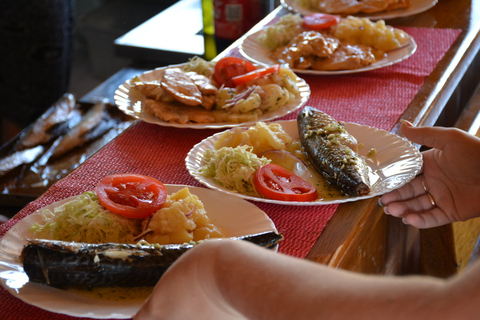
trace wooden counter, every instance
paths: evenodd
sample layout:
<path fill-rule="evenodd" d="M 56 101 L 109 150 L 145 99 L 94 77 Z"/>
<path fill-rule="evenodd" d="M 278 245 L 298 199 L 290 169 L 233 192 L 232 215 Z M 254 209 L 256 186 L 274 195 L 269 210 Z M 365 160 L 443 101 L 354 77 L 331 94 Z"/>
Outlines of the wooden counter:
<path fill-rule="evenodd" d="M 413 272 L 445 277 L 457 272 L 457 267 L 453 239 L 453 230 L 451 225 L 428 230 L 419 231 L 406 226 L 398 219 L 385 215 L 375 199 L 341 205 L 319 238 L 309 254 L 308 259 L 335 267 L 370 273 L 397 274 Z M 402 118 L 408 120 L 417 126 L 430 126 L 434 125 L 453 126 L 465 107 L 480 81 L 480 3 L 473 1 L 440 0 L 436 6 L 426 12 L 410 17 L 387 21 L 391 25 L 436 28 L 448 28 L 461 29 L 462 33 L 431 74 L 426 78 L 422 87 L 405 112 Z M 279 10 L 274 14 L 283 14 L 284 10 Z M 393 131 L 397 132 L 397 125 Z"/>

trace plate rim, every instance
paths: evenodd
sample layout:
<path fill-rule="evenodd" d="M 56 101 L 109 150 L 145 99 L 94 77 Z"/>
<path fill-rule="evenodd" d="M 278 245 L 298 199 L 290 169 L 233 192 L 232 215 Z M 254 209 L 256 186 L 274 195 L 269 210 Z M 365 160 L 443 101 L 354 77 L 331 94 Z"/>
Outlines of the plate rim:
<path fill-rule="evenodd" d="M 387 57 L 401 50 L 408 50 L 405 54 L 394 60 L 389 60 L 382 62 L 386 59 L 385 57 L 378 61 L 366 67 L 350 70 L 345 70 L 329 71 L 306 69 L 290 69 L 297 74 L 306 74 L 330 76 L 352 74 L 366 72 L 385 68 L 401 62 L 411 57 L 416 52 L 418 45 L 412 36 L 408 34 L 409 38 L 409 42 L 403 46 L 393 50 L 386 52 Z M 266 66 L 270 66 L 276 63 L 273 60 L 269 59 L 267 55 L 268 49 L 262 47 L 258 40 L 258 36 L 263 32 L 265 27 L 247 36 L 238 47 L 240 54 L 252 62 Z M 249 43 L 251 43 L 257 46 L 253 50 L 259 48 L 265 51 L 264 53 L 259 54 L 270 62 L 268 63 L 253 58 L 247 51 L 251 51 L 245 48 L 245 44 Z"/>
<path fill-rule="evenodd" d="M 296 111 L 304 106 L 310 98 L 311 92 L 309 84 L 297 74 L 297 85 L 299 88 L 299 94 L 294 101 L 274 111 L 263 114 L 258 119 L 239 123 L 220 122 L 197 124 L 191 123 L 183 124 L 167 122 L 161 119 L 148 114 L 143 111 L 141 101 L 137 99 L 134 102 L 132 96 L 130 89 L 130 84 L 133 78 L 127 80 L 116 89 L 114 95 L 114 102 L 118 109 L 127 115 L 139 120 L 149 123 L 166 127 L 170 127 L 188 129 L 218 129 L 231 128 L 240 126 L 251 125 L 258 121 L 271 121 L 288 115 Z M 177 68 L 182 67 L 187 63 L 178 64 L 161 67 L 146 71 L 137 77 L 141 79 L 154 73 L 169 68 Z"/>
<path fill-rule="evenodd" d="M 272 204 L 277 204 L 295 206 L 311 206 L 328 205 L 352 202 L 369 199 L 384 193 L 371 193 L 364 196 L 352 197 L 348 197 L 340 199 L 330 200 L 318 200 L 311 202 L 287 201 L 281 201 L 250 196 L 238 193 L 232 190 L 228 190 L 213 181 L 212 179 L 201 176 L 197 171 L 202 162 L 202 156 L 196 153 L 200 148 L 208 142 L 214 142 L 228 129 L 214 134 L 204 139 L 192 147 L 185 158 L 185 164 L 188 172 L 196 181 L 207 187 L 227 194 L 236 196 L 247 200 Z M 385 136 L 394 138 L 398 141 L 405 144 L 411 152 L 412 161 L 416 163 L 415 169 L 413 170 L 409 180 L 397 185 L 394 190 L 404 185 L 415 177 L 421 169 L 423 164 L 422 156 L 419 150 L 408 140 L 385 130 L 366 125 L 349 122 L 343 122 L 349 132 L 352 127 L 374 132 L 380 132 Z M 297 120 L 281 120 L 273 122 L 282 124 L 291 125 Z"/>
<path fill-rule="evenodd" d="M 352 15 L 362 18 L 367 18 L 374 21 L 377 20 L 387 20 L 399 18 L 406 17 L 424 12 L 430 9 L 435 6 L 438 2 L 438 0 L 423 0 L 421 4 L 415 1 L 412 3 L 413 7 L 405 9 L 399 9 L 393 10 L 389 12 L 381 12 L 369 14 L 368 13 L 354 14 Z M 313 11 L 302 7 L 296 4 L 294 0 L 281 0 L 280 2 L 282 6 L 288 10 L 293 12 L 297 12 L 303 15 L 306 15 L 312 13 L 319 12 L 321 11 Z"/>
<path fill-rule="evenodd" d="M 85 298 L 68 291 L 68 295 L 78 296 L 83 301 L 100 301 L 113 311 L 109 313 L 95 314 L 90 311 L 73 304 L 75 312 L 69 312 L 66 307 L 59 309 L 56 302 L 53 307 L 48 305 L 49 301 L 45 302 L 38 301 L 38 295 L 27 294 L 27 296 L 22 296 L 21 291 L 11 287 L 6 284 L 6 279 L 0 276 L 0 285 L 10 294 L 26 303 L 51 312 L 79 317 L 86 317 L 98 319 L 109 319 L 113 318 L 124 319 L 130 319 L 133 315 L 139 309 L 143 302 L 135 301 L 127 301 L 127 305 L 119 311 L 118 308 L 120 303 L 116 302 L 105 301 L 98 299 Z M 20 241 L 17 246 L 22 247 L 26 242 L 27 235 L 18 233 L 17 229 L 27 228 L 25 225 L 30 224 L 39 220 L 41 210 L 58 206 L 78 196 L 78 194 L 55 202 L 48 205 L 33 212 L 19 221 L 15 225 L 10 228 L 0 240 L 0 273 L 7 271 L 12 271 L 25 274 L 23 267 L 16 257 L 11 255 L 18 252 L 12 249 L 13 252 L 8 252 L 3 249 L 13 241 Z M 272 219 L 259 207 L 247 201 L 243 200 L 237 203 L 243 203 L 248 210 L 262 219 L 261 226 L 266 231 L 278 231 Z M 197 191 L 202 194 L 210 194 L 212 197 L 219 192 L 208 188 L 179 184 L 165 184 L 170 193 L 175 192 L 185 187 L 191 188 L 193 195 Z M 27 282 L 28 290 L 52 292 L 58 295 L 65 295 L 65 290 L 51 287 L 37 283 Z M 228 199 L 236 201 L 241 199 L 229 197 Z M 126 303 L 122 300 L 121 305 Z M 4 260 L 4 258 L 9 258 L 9 260 Z"/>

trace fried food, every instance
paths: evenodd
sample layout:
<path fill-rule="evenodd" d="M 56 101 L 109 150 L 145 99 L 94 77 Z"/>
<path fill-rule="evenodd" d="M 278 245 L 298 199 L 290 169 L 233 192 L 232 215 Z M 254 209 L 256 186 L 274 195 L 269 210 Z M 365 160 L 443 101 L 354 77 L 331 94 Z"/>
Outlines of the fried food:
<path fill-rule="evenodd" d="M 300 6 L 310 9 L 325 13 L 345 16 L 363 13 L 367 14 L 392 11 L 399 9 L 405 9 L 411 7 L 411 0 L 297 0 Z"/>

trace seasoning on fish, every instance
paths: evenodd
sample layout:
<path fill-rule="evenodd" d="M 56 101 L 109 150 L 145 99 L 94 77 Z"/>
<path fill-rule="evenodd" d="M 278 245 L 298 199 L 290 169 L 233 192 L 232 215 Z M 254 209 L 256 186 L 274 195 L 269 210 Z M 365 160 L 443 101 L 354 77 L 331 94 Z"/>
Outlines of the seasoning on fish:
<path fill-rule="evenodd" d="M 73 95 L 69 93 L 64 94 L 49 110 L 33 123 L 32 127 L 27 131 L 20 141 L 17 148 L 19 150 L 36 146 L 47 142 L 54 138 L 62 133 L 55 134 L 49 131 L 56 126 L 70 119 L 71 113 L 74 109 L 76 105 L 75 99 Z"/>
<path fill-rule="evenodd" d="M 24 269 L 30 281 L 61 288 L 70 287 L 80 287 L 121 286 L 125 287 L 148 286 L 154 286 L 169 266 L 178 258 L 197 243 L 174 244 L 166 245 L 140 244 L 134 245 L 110 243 L 102 244 L 94 244 L 37 239 L 28 241 L 21 254 Z M 271 231 L 262 233 L 232 238 L 234 240 L 245 240 L 259 245 L 269 249 L 278 244 L 283 238 L 281 234 Z"/>
<path fill-rule="evenodd" d="M 297 118 L 298 128 L 300 138 L 302 146 L 305 150 L 313 166 L 329 183 L 337 188 L 343 193 L 350 196 L 360 196 L 368 194 L 370 190 L 368 176 L 368 166 L 363 158 L 357 154 L 357 142 L 355 138 L 348 133 L 343 125 L 330 116 L 316 109 L 307 106 L 299 114 Z"/>

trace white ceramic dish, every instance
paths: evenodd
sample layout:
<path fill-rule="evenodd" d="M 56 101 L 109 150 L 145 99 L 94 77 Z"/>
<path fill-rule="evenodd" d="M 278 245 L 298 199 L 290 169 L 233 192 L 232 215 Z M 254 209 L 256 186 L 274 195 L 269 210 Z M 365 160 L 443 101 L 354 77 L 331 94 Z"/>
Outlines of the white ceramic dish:
<path fill-rule="evenodd" d="M 354 16 L 369 18 L 371 20 L 385 20 L 403 17 L 414 15 L 425 11 L 435 6 L 438 0 L 413 0 L 411 6 L 405 9 L 399 9 L 387 12 L 382 12 L 367 14 L 359 14 Z M 299 5 L 296 0 L 281 0 L 281 4 L 286 8 L 291 11 L 300 13 L 306 15 L 320 11 L 315 11 L 304 8 Z"/>
<path fill-rule="evenodd" d="M 128 115 L 146 122 L 169 127 L 197 129 L 212 129 L 227 128 L 244 125 L 254 124 L 258 120 L 242 123 L 232 123 L 228 122 L 193 124 L 195 123 L 184 124 L 172 123 L 164 121 L 147 113 L 143 110 L 142 101 L 143 96 L 138 91 L 131 90 L 130 81 L 129 79 L 125 83 L 119 86 L 114 95 L 114 101 L 118 108 L 123 112 Z M 258 121 L 269 121 L 286 115 L 304 106 L 310 96 L 310 89 L 308 84 L 302 79 L 298 77 L 297 83 L 300 93 L 293 101 L 275 111 L 266 113 L 260 116 Z M 158 75 L 163 68 L 159 68 L 146 72 L 138 77 L 142 80 L 147 81 L 158 80 Z M 180 65 L 170 66 L 168 68 L 183 66 L 183 64 Z"/>
<path fill-rule="evenodd" d="M 13 295 L 27 303 L 49 311 L 79 317 L 86 317 L 100 319 L 114 318 L 119 319 L 129 319 L 137 312 L 143 301 L 109 301 L 85 297 L 71 290 L 63 290 L 36 283 L 28 282 L 28 278 L 23 269 L 22 264 L 17 261 L 26 240 L 33 235 L 29 230 L 33 223 L 41 221 L 41 216 L 39 212 L 34 212 L 11 228 L 0 241 L 0 284 Z M 264 212 L 254 205 L 237 197 L 221 195 L 216 191 L 208 189 L 189 186 L 190 191 L 198 196 L 204 204 L 209 217 L 219 226 L 225 229 L 228 235 L 232 237 L 269 231 L 277 231 L 273 223 Z M 185 186 L 179 185 L 166 185 L 169 194 L 179 190 Z M 56 207 L 70 199 L 66 199 L 50 205 L 46 208 Z M 228 206 L 229 210 L 225 210 Z"/>
<path fill-rule="evenodd" d="M 204 164 L 203 155 L 206 150 L 215 148 L 214 144 L 223 132 L 215 134 L 205 139 L 193 147 L 188 154 L 185 160 L 188 171 L 196 180 L 208 187 L 221 192 L 250 200 L 277 204 L 305 206 L 335 204 L 355 201 L 369 198 L 380 195 L 400 187 L 414 178 L 422 167 L 422 157 L 418 149 L 405 139 L 386 131 L 371 127 L 347 122 L 345 126 L 348 132 L 352 134 L 363 147 L 359 150 L 360 155 L 366 157 L 367 152 L 373 148 L 377 151 L 375 156 L 367 159 L 369 165 L 372 170 L 370 178 L 372 184 L 370 195 L 355 197 L 343 197 L 331 199 L 321 199 L 311 202 L 280 201 L 245 195 L 224 187 L 209 178 L 204 177 L 197 172 Z M 278 121 L 286 132 L 294 139 L 299 139 L 296 119 L 286 121 Z M 315 172 L 313 167 L 310 171 Z"/>
<path fill-rule="evenodd" d="M 321 75 L 336 75 L 357 73 L 369 71 L 387 67 L 400 62 L 408 58 L 413 55 L 417 48 L 417 44 L 411 36 L 410 41 L 405 45 L 400 48 L 387 52 L 386 57 L 385 57 L 366 67 L 352 70 L 324 71 L 320 70 L 298 69 L 293 69 L 294 73 Z M 272 65 L 277 63 L 268 57 L 269 51 L 259 43 L 258 38 L 263 31 L 262 29 L 246 37 L 239 47 L 239 50 L 242 55 L 249 60 L 255 63 L 265 65 Z"/>

